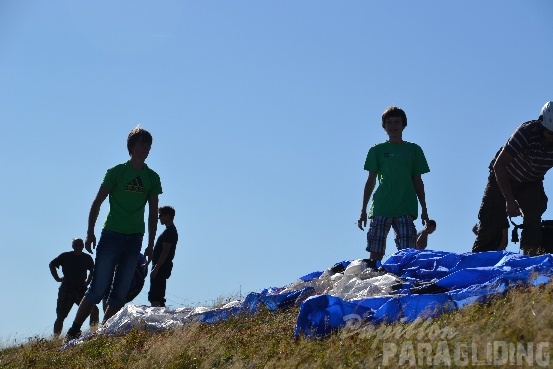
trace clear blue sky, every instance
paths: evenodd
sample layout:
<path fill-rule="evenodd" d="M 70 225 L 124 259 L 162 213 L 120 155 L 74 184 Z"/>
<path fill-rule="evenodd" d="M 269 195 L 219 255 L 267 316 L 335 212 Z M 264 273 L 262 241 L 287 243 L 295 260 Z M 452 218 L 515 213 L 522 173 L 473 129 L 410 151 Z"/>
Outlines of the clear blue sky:
<path fill-rule="evenodd" d="M 0 342 L 52 334 L 58 285 L 51 276 L 47 264 L 60 253 L 70 250 L 71 238 L 85 236 L 88 211 L 107 168 L 127 160 L 126 136 L 138 123 L 155 136 L 148 164 L 160 174 L 164 191 L 159 204 L 174 206 L 180 236 L 173 274 L 168 283 L 168 303 L 173 307 L 210 303 L 222 296 L 286 285 L 302 275 L 326 268 L 341 260 L 365 258 L 365 234 L 356 227 L 366 175 L 362 167 L 369 147 L 387 139 L 379 120 L 384 109 L 392 104 L 404 108 L 409 120 L 403 138 L 422 146 L 432 171 L 424 176 L 429 214 L 439 225 L 429 241 L 429 248 L 457 252 L 470 251 L 474 237 L 470 229 L 476 221 L 490 159 L 520 123 L 537 117 L 544 102 L 553 99 L 552 49 L 553 2 L 549 1 L 261 1 L 0 1 L 0 120 L 4 136 L 0 151 L 3 162 L 0 246 L 2 251 L 0 322 Z M 105 201 L 95 231 L 99 234 L 109 206 Z M 146 305 L 149 282 L 135 303 Z M 546 191 L 553 197 L 551 178 L 546 176 Z M 65 331 L 73 319 L 75 307 L 65 323 Z M 394 243 L 388 243 L 387 256 L 395 251 Z M 510 244 L 507 250 L 518 251 L 518 245 Z M 544 217 L 553 220 L 553 210 Z"/>

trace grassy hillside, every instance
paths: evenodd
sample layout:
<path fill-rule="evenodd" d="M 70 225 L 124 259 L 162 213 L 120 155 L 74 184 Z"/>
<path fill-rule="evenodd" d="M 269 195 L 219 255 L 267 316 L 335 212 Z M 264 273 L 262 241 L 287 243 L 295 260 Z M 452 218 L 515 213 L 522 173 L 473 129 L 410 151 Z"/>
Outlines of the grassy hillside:
<path fill-rule="evenodd" d="M 241 316 L 216 325 L 196 324 L 163 333 L 133 331 L 122 337 L 98 336 L 76 347 L 61 351 L 62 340 L 30 338 L 26 344 L 2 349 L 0 353 L 0 368 L 165 368 L 169 369 L 184 368 L 363 368 L 430 367 L 497 368 L 552 367 L 550 356 L 553 346 L 553 283 L 538 287 L 521 287 L 484 304 L 474 304 L 458 312 L 444 315 L 437 319 L 407 324 L 383 325 L 376 327 L 369 325 L 353 326 L 322 340 L 291 339 L 298 310 L 294 308 L 276 313 L 264 311 L 253 317 Z"/>

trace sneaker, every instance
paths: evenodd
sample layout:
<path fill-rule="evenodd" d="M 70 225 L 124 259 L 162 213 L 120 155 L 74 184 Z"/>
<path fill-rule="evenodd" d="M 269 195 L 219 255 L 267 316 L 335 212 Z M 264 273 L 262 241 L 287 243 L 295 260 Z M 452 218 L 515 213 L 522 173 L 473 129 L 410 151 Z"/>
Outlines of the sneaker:
<path fill-rule="evenodd" d="M 363 259 L 363 260 L 367 266 L 367 268 L 370 268 L 376 271 L 377 269 L 377 260 L 367 259 Z"/>
<path fill-rule="evenodd" d="M 67 343 L 73 340 L 74 339 L 79 338 L 81 335 L 81 331 L 72 327 L 67 331 L 67 332 L 65 336 L 64 343 Z"/>

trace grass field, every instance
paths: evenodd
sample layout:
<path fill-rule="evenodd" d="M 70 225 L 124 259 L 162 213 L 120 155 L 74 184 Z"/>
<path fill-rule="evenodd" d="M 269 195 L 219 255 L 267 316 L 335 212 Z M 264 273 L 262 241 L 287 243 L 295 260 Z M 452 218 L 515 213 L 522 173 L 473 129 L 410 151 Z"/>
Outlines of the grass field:
<path fill-rule="evenodd" d="M 21 345 L 3 348 L 0 352 L 0 368 L 145 368 L 164 368 L 168 369 L 187 368 L 395 368 L 399 367 L 434 368 L 502 368 L 551 367 L 550 358 L 553 339 L 553 283 L 537 287 L 520 287 L 485 303 L 471 305 L 460 311 L 447 314 L 433 320 L 404 324 L 374 326 L 366 324 L 339 331 L 326 338 L 316 340 L 305 338 L 291 339 L 299 308 L 292 308 L 274 313 L 262 309 L 256 316 L 239 316 L 225 322 L 211 325 L 198 323 L 161 333 L 154 333 L 135 330 L 124 336 L 118 337 L 98 335 L 80 345 L 61 351 L 62 340 L 36 337 Z"/>

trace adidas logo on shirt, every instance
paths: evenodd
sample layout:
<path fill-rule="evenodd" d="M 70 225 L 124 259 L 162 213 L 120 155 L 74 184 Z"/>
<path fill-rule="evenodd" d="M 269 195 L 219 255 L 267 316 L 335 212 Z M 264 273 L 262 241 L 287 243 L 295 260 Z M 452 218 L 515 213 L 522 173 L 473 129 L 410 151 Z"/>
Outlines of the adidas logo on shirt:
<path fill-rule="evenodd" d="M 136 177 L 136 178 L 129 182 L 124 186 L 124 190 L 126 191 L 142 193 L 145 193 L 146 191 L 145 187 L 144 187 L 141 179 L 140 176 Z"/>

